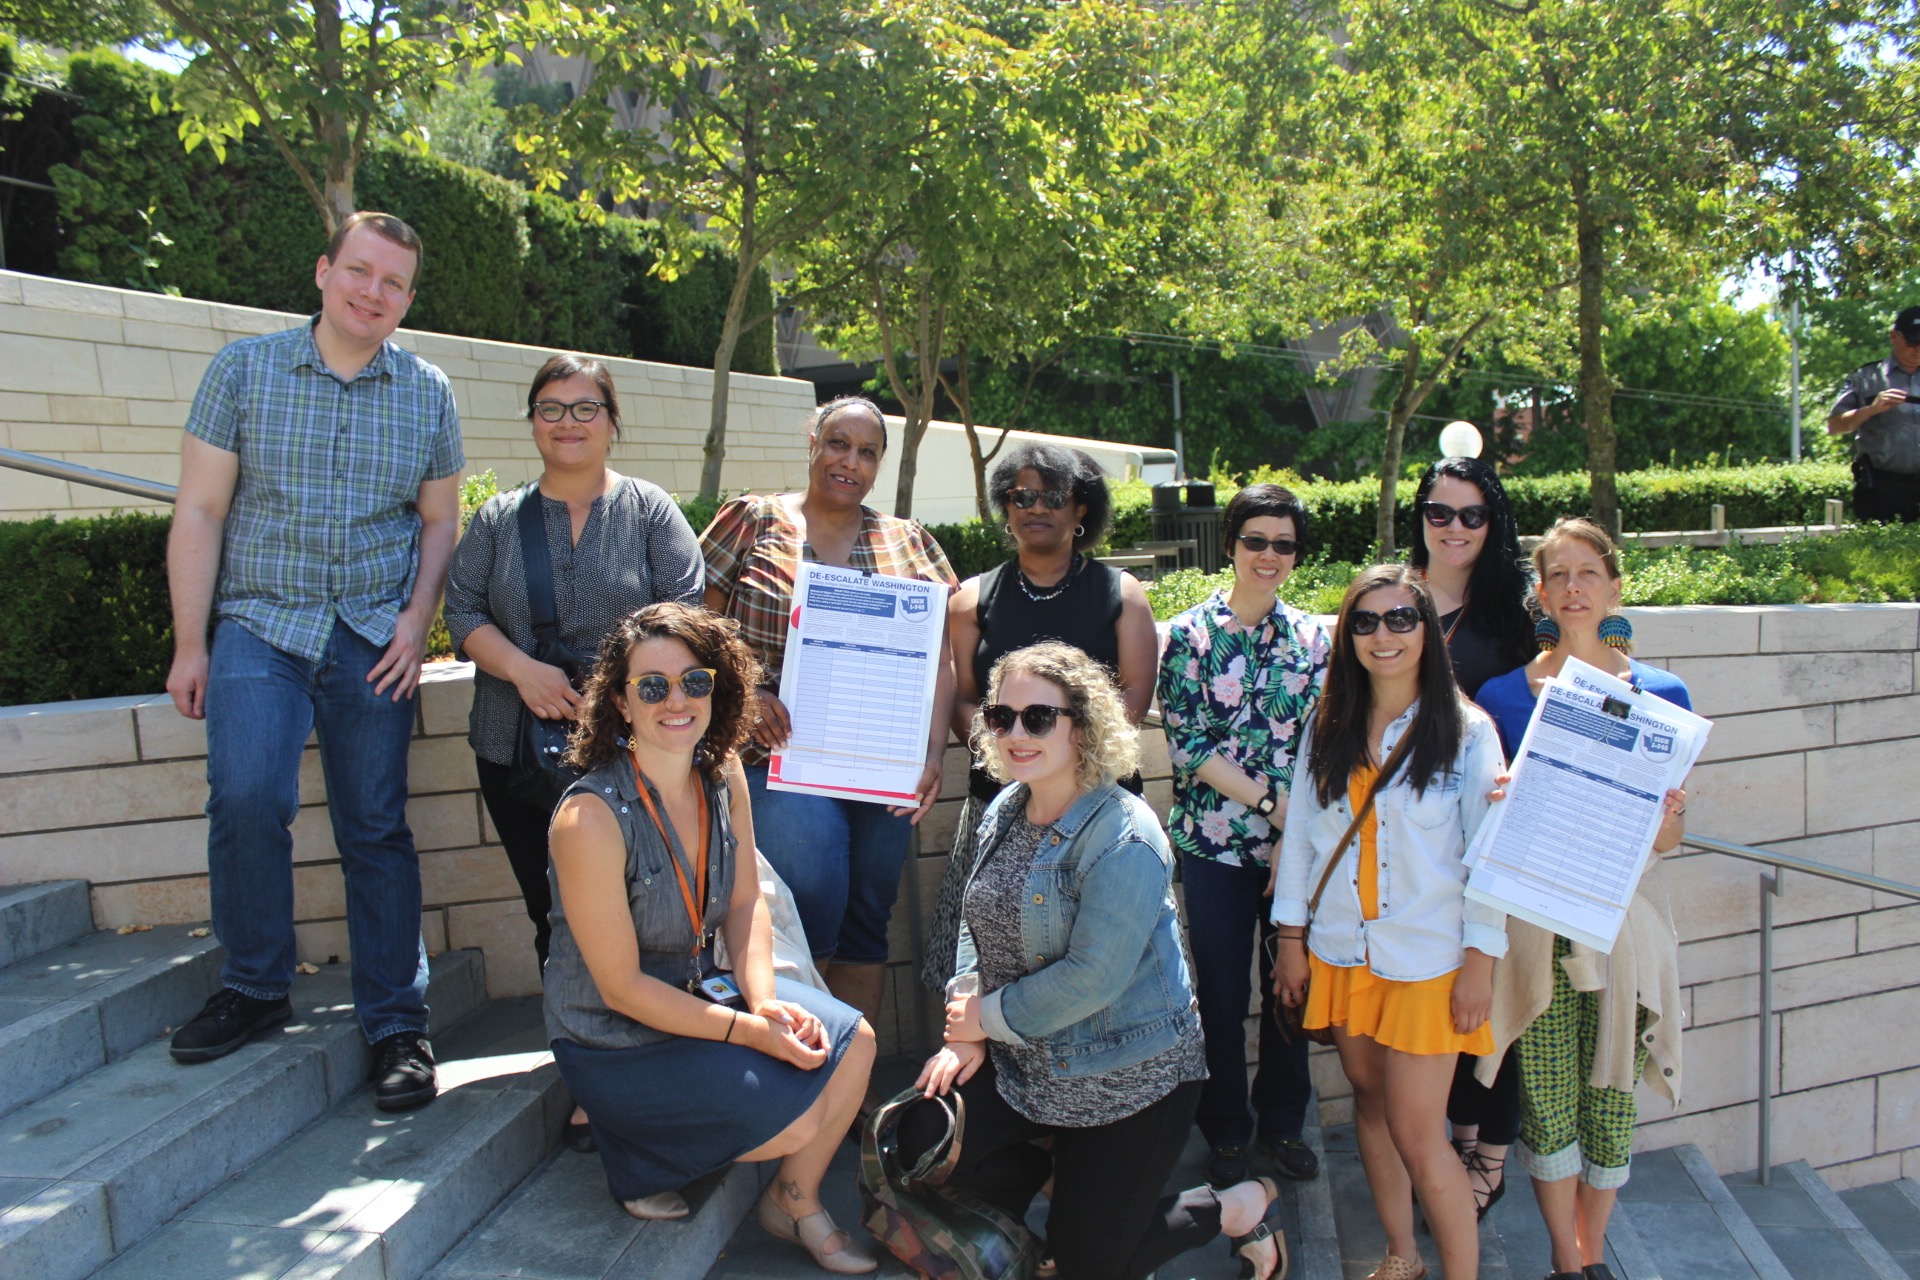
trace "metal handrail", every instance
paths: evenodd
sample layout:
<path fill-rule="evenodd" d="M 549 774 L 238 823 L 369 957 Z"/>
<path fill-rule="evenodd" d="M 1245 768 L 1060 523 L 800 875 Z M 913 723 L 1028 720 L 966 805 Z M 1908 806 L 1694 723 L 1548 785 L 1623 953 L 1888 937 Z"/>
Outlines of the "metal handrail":
<path fill-rule="evenodd" d="M 1688 834 L 1683 843 L 1688 847 L 1771 866 L 1775 870 L 1760 877 L 1760 926 L 1757 1133 L 1758 1180 L 1762 1186 L 1770 1186 L 1771 1170 L 1772 1025 L 1773 947 L 1774 900 L 1784 895 L 1785 872 L 1791 870 L 1862 888 L 1920 900 L 1920 886 L 1855 871 L 1795 855 L 1784 854 L 1715 838 Z"/>
<path fill-rule="evenodd" d="M 150 499 L 171 503 L 177 499 L 177 486 L 6 448 L 0 448 L 0 466 L 67 481 L 75 482 Z"/>

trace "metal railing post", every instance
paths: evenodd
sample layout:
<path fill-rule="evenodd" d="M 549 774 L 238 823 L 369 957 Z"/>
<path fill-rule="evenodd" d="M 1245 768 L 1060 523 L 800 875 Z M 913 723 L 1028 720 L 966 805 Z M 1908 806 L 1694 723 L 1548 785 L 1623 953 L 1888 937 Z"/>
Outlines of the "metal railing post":
<path fill-rule="evenodd" d="M 1761 1186 L 1769 1186 L 1771 1175 L 1771 1113 L 1773 1036 L 1772 1031 L 1773 929 L 1774 901 L 1783 890 L 1785 872 L 1783 868 L 1760 877 L 1759 978 L 1759 1040 L 1757 1113 L 1758 1125 L 1757 1140 L 1758 1178 Z"/>

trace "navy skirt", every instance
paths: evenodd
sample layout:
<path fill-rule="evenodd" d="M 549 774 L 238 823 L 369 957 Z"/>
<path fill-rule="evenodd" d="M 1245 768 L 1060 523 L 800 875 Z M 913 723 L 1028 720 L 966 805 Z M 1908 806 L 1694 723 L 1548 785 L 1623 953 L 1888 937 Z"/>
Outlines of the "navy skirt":
<path fill-rule="evenodd" d="M 552 1042 L 556 1063 L 576 1103 L 586 1110 L 613 1197 L 622 1201 L 678 1189 L 773 1139 L 803 1115 L 818 1098 L 852 1042 L 861 1014 L 819 990 L 784 977 L 776 977 L 776 997 L 807 1009 L 822 1022 L 830 1047 L 828 1061 L 809 1071 L 742 1045 L 677 1037 L 652 1045 L 611 1049 L 586 1048 L 564 1038 Z"/>

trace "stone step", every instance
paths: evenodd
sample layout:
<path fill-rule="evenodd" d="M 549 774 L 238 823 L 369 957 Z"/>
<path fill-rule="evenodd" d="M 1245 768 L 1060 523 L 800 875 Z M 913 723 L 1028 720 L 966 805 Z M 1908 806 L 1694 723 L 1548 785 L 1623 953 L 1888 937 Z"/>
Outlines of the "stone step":
<path fill-rule="evenodd" d="M 380 1113 L 364 1090 L 207 1195 L 99 1273 L 99 1280 L 240 1280 L 244 1277 L 296 1275 L 311 1280 L 412 1280 L 435 1263 L 554 1148 L 568 1102 L 549 1053 L 537 997 L 492 1002 L 435 1041 L 442 1093 L 431 1105 L 404 1113 Z"/>
<path fill-rule="evenodd" d="M 1920 1182 L 1903 1178 L 1840 1192 L 1840 1198 L 1909 1277 L 1920 1280 Z"/>
<path fill-rule="evenodd" d="M 1634 1155 L 1631 1179 L 1621 1191 L 1609 1233 L 1610 1259 L 1622 1280 L 1793 1280 L 1790 1272 L 1724 1180 L 1716 1174 L 1702 1152 L 1692 1144 Z"/>
<path fill-rule="evenodd" d="M 294 985 L 295 1021 L 217 1061 L 187 1066 L 174 1062 L 159 1038 L 0 1119 L 0 1270 L 41 1280 L 65 1280 L 90 1274 L 161 1226 L 169 1218 L 363 1086 L 371 1054 L 354 1020 L 347 967 L 329 966 Z M 484 969 L 478 952 L 453 952 L 435 958 L 429 995 L 439 1026 L 451 1026 L 483 1001 Z"/>
<path fill-rule="evenodd" d="M 19 960 L 0 972 L 0 1114 L 5 1114 L 143 1046 L 196 1012 L 217 983 L 223 950 L 212 937 L 194 938 L 190 926 L 169 926 L 123 936 L 107 929 Z"/>
<path fill-rule="evenodd" d="M 0 887 L 0 968 L 77 939 L 93 929 L 89 887 L 86 880 L 67 880 Z"/>
<path fill-rule="evenodd" d="M 1906 1280 L 1906 1272 L 1807 1162 L 1797 1161 L 1774 1168 L 1769 1186 L 1761 1186 L 1755 1173 L 1735 1174 L 1724 1181 L 1791 1275 L 1801 1280 Z"/>

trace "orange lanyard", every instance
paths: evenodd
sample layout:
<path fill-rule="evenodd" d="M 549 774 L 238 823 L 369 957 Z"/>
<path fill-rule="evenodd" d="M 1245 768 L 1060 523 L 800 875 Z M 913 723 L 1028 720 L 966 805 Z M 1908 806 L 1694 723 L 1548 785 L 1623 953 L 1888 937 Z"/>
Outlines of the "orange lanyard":
<path fill-rule="evenodd" d="M 674 855 L 674 841 L 650 797 L 648 787 L 635 756 L 633 761 L 637 787 L 642 802 L 661 835 L 674 868 L 694 937 L 693 954 L 699 955 L 703 936 L 701 906 L 707 894 L 710 826 L 707 800 L 703 786 L 697 786 L 700 821 L 697 861 L 695 871 L 698 893 L 688 877 L 679 857 Z"/>

